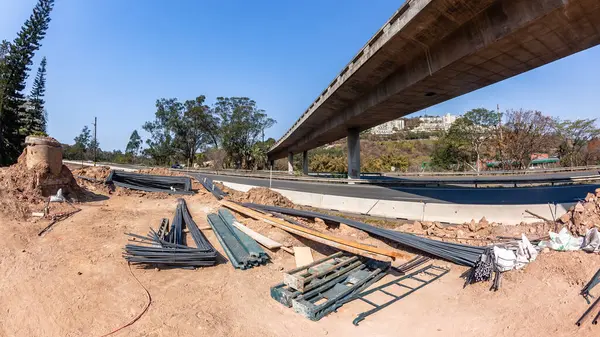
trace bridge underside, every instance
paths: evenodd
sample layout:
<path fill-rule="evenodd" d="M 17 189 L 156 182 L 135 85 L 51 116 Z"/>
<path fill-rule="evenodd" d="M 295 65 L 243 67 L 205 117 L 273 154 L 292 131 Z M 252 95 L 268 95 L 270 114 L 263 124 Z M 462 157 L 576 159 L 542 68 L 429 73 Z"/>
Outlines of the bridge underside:
<path fill-rule="evenodd" d="M 381 46 L 373 45 L 372 54 L 356 65 L 351 73 L 341 74 L 298 122 L 269 152 L 269 159 L 283 158 L 290 153 L 299 153 L 347 137 L 349 129 L 361 131 L 420 110 L 527 71 L 596 45 L 600 43 L 600 0 L 412 0 L 403 16 L 386 25 L 401 25 L 398 31 L 382 39 Z"/>

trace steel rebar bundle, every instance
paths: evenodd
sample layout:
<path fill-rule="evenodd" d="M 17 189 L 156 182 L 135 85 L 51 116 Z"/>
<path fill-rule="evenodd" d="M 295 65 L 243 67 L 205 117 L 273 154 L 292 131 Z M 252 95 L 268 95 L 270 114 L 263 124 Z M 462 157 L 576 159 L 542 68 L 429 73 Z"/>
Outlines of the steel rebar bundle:
<path fill-rule="evenodd" d="M 462 244 L 438 241 L 417 236 L 412 234 L 376 227 L 362 222 L 331 215 L 315 212 L 272 206 L 249 203 L 243 203 L 244 206 L 257 210 L 267 212 L 275 212 L 288 215 L 309 218 L 319 218 L 323 220 L 346 224 L 351 227 L 356 228 L 377 236 L 382 237 L 397 243 L 432 255 L 464 266 L 474 267 L 485 251 L 486 247 L 471 246 Z"/>
<path fill-rule="evenodd" d="M 391 268 L 395 269 L 401 273 L 404 274 L 430 260 L 430 258 L 423 256 L 416 256 L 416 257 L 400 266 Z"/>
<path fill-rule="evenodd" d="M 123 257 L 129 262 L 135 264 L 158 265 L 163 265 L 177 267 L 191 267 L 210 266 L 215 264 L 218 254 L 214 248 L 200 231 L 196 224 L 189 213 L 184 199 L 178 199 L 178 204 L 170 230 L 166 230 L 169 227 L 167 218 L 162 220 L 158 232 L 151 229 L 147 236 L 143 236 L 130 233 L 125 233 L 139 244 L 127 244 L 124 250 Z M 184 226 L 188 229 L 194 241 L 196 247 L 192 247 L 185 245 L 183 238 L 183 230 Z"/>
<path fill-rule="evenodd" d="M 106 183 L 112 183 L 117 186 L 130 189 L 151 192 L 161 192 L 173 194 L 195 194 L 191 189 L 191 180 L 189 177 L 179 176 L 165 176 L 153 175 L 139 174 L 121 171 L 112 170 L 106 180 Z"/>
<path fill-rule="evenodd" d="M 590 290 L 600 283 L 600 268 L 586 285 L 583 288 L 580 293 L 588 302 L 589 304 L 589 299 L 590 293 L 589 295 Z"/>
<path fill-rule="evenodd" d="M 210 225 L 234 267 L 242 270 L 265 264 L 269 261 L 270 257 L 265 252 L 256 242 L 256 241 L 232 225 L 236 220 L 229 210 L 225 209 L 220 209 L 217 214 L 209 214 L 207 218 Z"/>
<path fill-rule="evenodd" d="M 199 175 L 194 175 L 195 179 L 201 183 L 206 190 L 210 192 L 219 200 L 223 199 L 227 194 L 214 184 L 214 182 L 210 178 Z"/>

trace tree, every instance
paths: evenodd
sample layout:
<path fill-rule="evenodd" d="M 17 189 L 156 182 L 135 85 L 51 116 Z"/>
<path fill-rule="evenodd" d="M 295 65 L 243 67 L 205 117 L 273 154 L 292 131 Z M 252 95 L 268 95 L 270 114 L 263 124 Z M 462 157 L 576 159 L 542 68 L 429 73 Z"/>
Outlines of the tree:
<path fill-rule="evenodd" d="M 462 170 L 465 166 L 469 166 L 472 168 L 471 164 L 473 157 L 470 147 L 471 145 L 467 139 L 462 135 L 462 128 L 459 124 L 453 123 L 448 132 L 443 135 L 434 145 L 431 157 L 431 166 L 437 169 L 446 170 Z"/>
<path fill-rule="evenodd" d="M 172 122 L 172 127 L 175 134 L 174 146 L 178 149 L 183 157 L 187 162 L 188 166 L 193 166 L 196 157 L 196 153 L 207 146 L 207 144 L 211 144 L 218 149 L 218 128 L 219 120 L 213 113 L 212 109 L 204 104 L 205 96 L 201 95 L 194 100 L 188 100 L 184 102 L 183 107 L 184 107 L 183 114 L 177 118 Z"/>
<path fill-rule="evenodd" d="M 128 143 L 126 147 L 126 154 L 130 154 L 134 157 L 138 155 L 142 142 L 141 138 L 138 133 L 137 130 L 134 130 L 131 135 Z"/>
<path fill-rule="evenodd" d="M 145 153 L 154 159 L 155 163 L 160 164 L 169 164 L 175 153 L 174 147 L 172 146 L 174 137 L 171 131 L 171 121 L 177 116 L 182 108 L 180 103 L 175 99 L 160 99 L 156 101 L 155 120 L 147 122 L 143 125 L 143 129 L 152 135 L 146 140 L 147 148 L 143 151 Z"/>
<path fill-rule="evenodd" d="M 10 45 L 8 52 L 4 51 L 3 61 L 0 67 L 0 164 L 9 164 L 16 160 L 21 151 L 21 146 L 24 136 L 19 132 L 21 123 L 19 118 L 25 108 L 23 91 L 33 57 L 35 53 L 40 47 L 50 21 L 50 14 L 53 8 L 54 0 L 38 0 L 32 14 L 22 27 L 15 40 Z M 7 48 L 4 42 L 3 49 Z"/>
<path fill-rule="evenodd" d="M 573 121 L 567 120 L 561 122 L 557 120 L 556 127 L 557 133 L 560 139 L 559 154 L 561 161 L 564 165 L 574 166 L 587 164 L 587 160 L 588 158 L 586 148 L 587 145 L 591 140 L 600 136 L 600 130 L 596 125 L 596 119 L 578 119 Z"/>
<path fill-rule="evenodd" d="M 219 137 L 218 130 L 219 120 L 211 108 L 204 104 L 205 96 L 199 96 L 194 100 L 189 100 L 182 103 L 173 98 L 157 100 L 157 108 L 154 121 L 147 123 L 142 127 L 152 135 L 147 141 L 149 148 L 145 151 L 155 159 L 158 164 L 165 164 L 177 156 L 185 160 L 191 166 L 194 162 L 198 151 L 205 148 L 210 144 L 216 148 L 219 144 Z"/>
<path fill-rule="evenodd" d="M 218 171 L 223 168 L 224 162 L 225 159 L 227 155 L 225 151 L 225 150 L 217 148 L 210 148 L 206 150 L 205 154 L 205 158 L 209 163 L 211 167 Z"/>
<path fill-rule="evenodd" d="M 469 143 L 472 151 L 475 156 L 475 161 L 476 171 L 479 172 L 480 168 L 481 155 L 484 147 L 496 134 L 496 129 L 500 121 L 500 116 L 497 112 L 483 108 L 479 108 L 468 111 L 463 117 L 457 119 L 456 122 L 452 124 L 457 137 L 463 139 Z"/>
<path fill-rule="evenodd" d="M 81 132 L 78 136 L 74 138 L 75 143 L 73 147 L 73 153 L 81 158 L 79 159 L 84 159 L 85 154 L 87 153 L 90 148 L 92 141 L 91 137 L 91 133 L 88 127 L 84 126 Z"/>
<path fill-rule="evenodd" d="M 269 128 L 275 123 L 274 119 L 268 117 L 264 111 L 257 108 L 256 102 L 246 97 L 234 97 L 228 98 L 222 97 L 218 97 L 214 108 L 215 112 L 221 119 L 221 135 L 222 145 L 234 167 L 239 168 L 250 168 L 254 161 L 252 150 L 254 146 L 264 134 L 265 129 Z"/>
<path fill-rule="evenodd" d="M 532 160 L 533 153 L 548 152 L 553 145 L 551 140 L 553 133 L 555 123 L 551 117 L 543 115 L 540 111 L 526 110 L 521 109 L 519 110 L 508 110 L 506 113 L 506 121 L 502 130 L 502 161 L 505 167 L 512 168 L 527 169 Z"/>
<path fill-rule="evenodd" d="M 46 135 L 46 115 L 44 107 L 45 102 L 43 98 L 45 94 L 46 72 L 46 66 L 47 62 L 45 56 L 40 63 L 32 88 L 27 106 L 20 117 L 21 123 L 21 135 L 26 136 L 34 134 L 39 135 Z"/>
<path fill-rule="evenodd" d="M 251 155 L 248 162 L 249 167 L 255 170 L 260 170 L 268 168 L 268 162 L 267 153 L 270 147 L 272 147 L 276 143 L 276 139 L 270 138 L 265 141 L 259 141 L 255 143 L 252 147 L 251 151 Z"/>

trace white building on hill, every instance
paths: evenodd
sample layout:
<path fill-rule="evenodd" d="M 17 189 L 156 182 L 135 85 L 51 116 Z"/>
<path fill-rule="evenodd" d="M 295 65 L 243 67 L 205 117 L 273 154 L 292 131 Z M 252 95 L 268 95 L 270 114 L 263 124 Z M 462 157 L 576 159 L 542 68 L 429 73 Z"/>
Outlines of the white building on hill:
<path fill-rule="evenodd" d="M 403 130 L 405 125 L 403 119 L 397 119 L 379 125 L 372 128 L 369 131 L 371 134 L 384 135 L 394 134 L 395 133 Z"/>
<path fill-rule="evenodd" d="M 413 129 L 413 131 L 423 132 L 442 131 L 442 130 L 447 131 L 450 127 L 456 120 L 458 116 L 448 113 L 442 116 L 424 116 L 418 117 L 420 122 L 418 126 Z"/>

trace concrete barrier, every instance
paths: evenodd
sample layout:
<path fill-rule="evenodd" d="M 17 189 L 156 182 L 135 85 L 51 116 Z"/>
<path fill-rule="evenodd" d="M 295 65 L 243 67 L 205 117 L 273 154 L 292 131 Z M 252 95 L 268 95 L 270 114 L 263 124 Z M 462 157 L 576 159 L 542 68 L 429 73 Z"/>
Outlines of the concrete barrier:
<path fill-rule="evenodd" d="M 484 217 L 489 221 L 509 225 L 515 225 L 522 222 L 529 223 L 541 221 L 539 219 L 525 212 L 527 210 L 551 220 L 554 212 L 554 205 L 542 204 L 510 205 L 480 205 L 445 203 L 431 203 L 373 199 L 337 196 L 280 189 L 271 189 L 286 197 L 296 204 L 323 209 L 388 218 L 425 221 L 436 221 L 450 223 L 462 223 L 469 222 L 473 219 L 478 220 Z M 245 192 L 256 186 L 218 181 L 228 187 L 240 191 Z M 553 216 L 560 217 L 573 203 L 556 204 L 556 212 Z"/>

